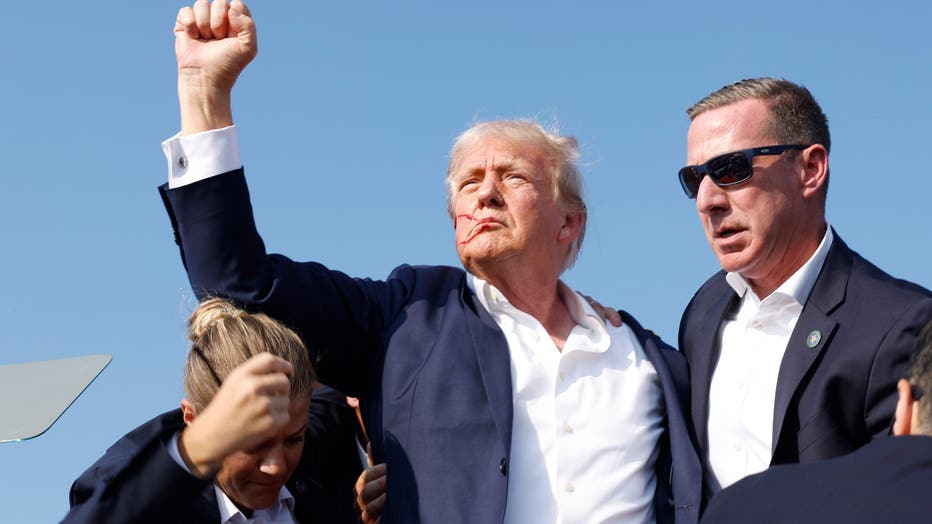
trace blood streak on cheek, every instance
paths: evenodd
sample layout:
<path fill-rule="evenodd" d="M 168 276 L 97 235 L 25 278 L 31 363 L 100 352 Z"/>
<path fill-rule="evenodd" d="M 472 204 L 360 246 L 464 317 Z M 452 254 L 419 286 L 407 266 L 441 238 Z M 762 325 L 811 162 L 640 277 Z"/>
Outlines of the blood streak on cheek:
<path fill-rule="evenodd" d="M 473 215 L 469 214 L 459 214 L 454 217 L 454 227 L 458 227 L 458 221 L 462 218 L 468 219 L 468 220 L 472 221 L 476 221 L 475 217 Z"/>
<path fill-rule="evenodd" d="M 475 225 L 465 240 L 457 242 L 458 245 L 463 245 L 467 244 L 488 227 L 485 222 L 481 222 Z M 459 220 L 462 218 L 474 222 L 479 222 L 472 214 L 460 214 L 455 216 L 454 221 L 454 226 L 458 229 Z"/>

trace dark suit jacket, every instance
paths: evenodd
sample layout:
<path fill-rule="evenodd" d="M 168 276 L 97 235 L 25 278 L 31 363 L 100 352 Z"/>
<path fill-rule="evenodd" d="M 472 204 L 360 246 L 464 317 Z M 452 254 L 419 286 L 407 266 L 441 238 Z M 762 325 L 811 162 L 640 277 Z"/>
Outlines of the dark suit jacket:
<path fill-rule="evenodd" d="M 756 523 L 820 524 L 829 523 L 862 524 L 895 523 L 932 523 L 932 512 L 929 500 L 929 488 L 932 484 L 932 436 L 902 436 L 875 441 L 848 455 L 817 463 L 778 466 L 746 478 L 723 490 L 713 499 L 702 519 L 703 524 L 737 524 Z"/>
<path fill-rule="evenodd" d="M 165 445 L 170 438 L 184 427 L 181 409 L 175 409 L 151 419 L 123 437 L 73 483 L 70 494 L 71 510 L 62 521 L 69 524 L 84 523 L 219 523 L 220 517 L 212 479 L 198 479 L 181 468 L 170 456 Z M 328 397 L 332 389 L 322 388 L 323 397 L 314 394 L 309 417 L 309 429 L 302 458 L 286 486 L 295 498 L 295 515 L 300 523 L 336 523 L 351 524 L 359 521 L 355 510 L 353 486 L 361 468 L 355 449 L 349 448 L 349 455 L 341 444 L 348 439 L 352 443 L 354 429 L 350 427 L 348 437 L 342 432 L 356 417 L 352 411 L 343 411 L 336 402 Z"/>
<path fill-rule="evenodd" d="M 213 295 L 227 297 L 248 308 L 261 310 L 297 329 L 318 361 L 320 380 L 361 399 L 376 460 L 387 463 L 388 500 L 382 522 L 490 523 L 503 521 L 512 425 L 512 393 L 509 353 L 505 337 L 467 284 L 467 274 L 459 268 L 398 266 L 384 282 L 353 278 L 315 263 L 297 263 L 279 255 L 268 255 L 255 227 L 242 169 L 174 190 L 161 189 L 193 289 L 198 296 Z M 661 379 L 668 417 L 658 462 L 658 517 L 663 521 L 696 522 L 701 491 L 701 473 L 685 412 L 688 401 L 687 371 L 683 356 L 626 317 Z"/>
<path fill-rule="evenodd" d="M 932 317 L 932 294 L 924 288 L 889 276 L 854 252 L 835 234 L 833 244 L 787 345 L 778 375 L 773 424 L 773 464 L 816 461 L 848 453 L 876 438 L 888 435 L 897 399 L 895 384 L 903 375 L 918 332 L 925 322 Z M 724 272 L 719 272 L 703 285 L 690 302 L 681 320 L 679 345 L 690 364 L 692 399 L 692 415 L 703 456 L 707 454 L 707 425 L 710 381 L 718 356 L 721 327 L 725 318 L 737 306 L 738 298 L 726 281 Z M 807 346 L 807 337 L 814 331 L 821 332 L 821 340 L 813 349 Z"/>

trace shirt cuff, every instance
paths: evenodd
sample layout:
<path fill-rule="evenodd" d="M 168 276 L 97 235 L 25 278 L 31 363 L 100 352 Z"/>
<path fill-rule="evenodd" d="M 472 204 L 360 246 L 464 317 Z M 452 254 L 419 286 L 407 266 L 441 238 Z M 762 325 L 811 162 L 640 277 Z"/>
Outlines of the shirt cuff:
<path fill-rule="evenodd" d="M 177 431 L 165 445 L 168 452 L 172 459 L 188 473 L 194 475 L 187 466 L 181 456 L 178 447 L 178 440 L 181 434 L 181 431 Z"/>
<path fill-rule="evenodd" d="M 161 146 L 166 157 L 168 165 L 168 188 L 173 189 L 194 183 L 207 178 L 234 170 L 242 167 L 235 124 L 227 127 L 184 136 L 177 134 L 162 142 Z"/>

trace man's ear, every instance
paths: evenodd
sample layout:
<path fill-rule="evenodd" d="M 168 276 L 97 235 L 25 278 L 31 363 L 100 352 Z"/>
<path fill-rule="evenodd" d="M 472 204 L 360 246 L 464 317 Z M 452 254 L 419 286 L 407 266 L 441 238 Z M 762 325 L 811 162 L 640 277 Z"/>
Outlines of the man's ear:
<path fill-rule="evenodd" d="M 573 242 L 579 235 L 585 222 L 586 216 L 585 211 L 575 211 L 568 213 L 565 217 L 564 222 L 558 234 L 557 240 L 563 242 Z"/>
<path fill-rule="evenodd" d="M 914 400 L 913 400 L 911 387 L 909 381 L 905 379 L 900 379 L 897 384 L 898 398 L 893 426 L 893 432 L 895 436 L 909 435 L 912 429 L 913 409 Z"/>
<path fill-rule="evenodd" d="M 817 194 L 822 191 L 827 182 L 829 170 L 828 153 L 822 144 L 816 144 L 806 149 L 801 153 L 800 158 L 803 165 L 803 176 L 802 181 L 804 193 L 807 197 Z"/>
<path fill-rule="evenodd" d="M 183 419 L 186 425 L 190 425 L 196 416 L 196 409 L 193 403 L 186 399 L 182 399 L 181 403 L 181 407 L 183 414 Z"/>

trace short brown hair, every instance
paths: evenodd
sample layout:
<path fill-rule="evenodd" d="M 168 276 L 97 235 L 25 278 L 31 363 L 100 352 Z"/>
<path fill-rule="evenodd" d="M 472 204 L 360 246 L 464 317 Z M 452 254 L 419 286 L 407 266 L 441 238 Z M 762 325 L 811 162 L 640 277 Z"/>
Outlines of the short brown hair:
<path fill-rule="evenodd" d="M 199 412 L 204 409 L 216 393 L 225 377 L 237 367 L 253 356 L 266 351 L 293 364 L 293 372 L 290 378 L 290 398 L 311 394 L 315 377 L 306 348 L 299 337 L 291 330 L 264 314 L 246 312 L 221 299 L 211 298 L 202 302 L 190 317 L 188 324 L 188 335 L 192 344 L 187 357 L 184 376 L 185 396 Z"/>
<path fill-rule="evenodd" d="M 829 153 L 831 146 L 831 142 L 827 117 L 808 89 L 785 79 L 766 78 L 745 79 L 723 87 L 705 97 L 686 110 L 691 121 L 704 112 L 749 99 L 761 99 L 768 103 L 773 117 L 770 126 L 770 134 L 781 143 L 806 145 L 821 144 Z"/>

